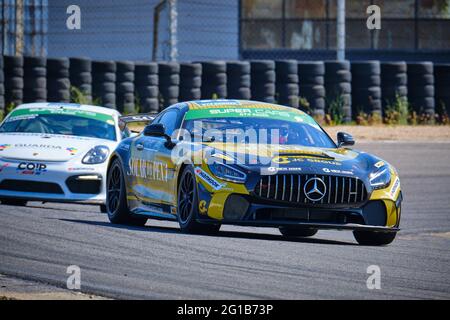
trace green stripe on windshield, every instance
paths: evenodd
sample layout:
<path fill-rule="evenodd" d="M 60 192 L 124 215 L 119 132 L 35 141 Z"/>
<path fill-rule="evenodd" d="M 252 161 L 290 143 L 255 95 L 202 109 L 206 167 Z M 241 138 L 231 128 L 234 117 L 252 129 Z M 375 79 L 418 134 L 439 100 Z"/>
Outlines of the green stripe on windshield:
<path fill-rule="evenodd" d="M 29 116 L 38 115 L 68 115 L 85 118 L 97 120 L 110 123 L 108 124 L 113 124 L 113 117 L 109 115 L 83 110 L 64 108 L 66 109 L 42 108 L 28 108 L 23 109 L 19 109 L 12 111 L 8 121 L 13 121 L 15 117 Z"/>

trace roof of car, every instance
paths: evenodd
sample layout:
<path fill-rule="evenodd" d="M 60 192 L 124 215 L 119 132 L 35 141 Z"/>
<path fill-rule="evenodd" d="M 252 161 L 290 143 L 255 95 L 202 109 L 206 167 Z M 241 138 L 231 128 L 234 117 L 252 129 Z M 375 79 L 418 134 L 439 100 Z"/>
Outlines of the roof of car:
<path fill-rule="evenodd" d="M 16 109 L 22 109 L 26 108 L 30 109 L 37 108 L 53 108 L 57 109 L 59 108 L 76 109 L 93 112 L 105 114 L 113 116 L 115 115 L 120 116 L 120 113 L 116 110 L 99 106 L 71 103 L 47 102 L 42 102 L 38 103 L 28 103 L 19 105 Z"/>

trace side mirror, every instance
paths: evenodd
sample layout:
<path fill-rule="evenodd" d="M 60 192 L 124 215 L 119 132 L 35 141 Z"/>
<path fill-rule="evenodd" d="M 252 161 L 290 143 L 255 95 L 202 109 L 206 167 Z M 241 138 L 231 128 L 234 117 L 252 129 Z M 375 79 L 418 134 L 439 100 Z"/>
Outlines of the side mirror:
<path fill-rule="evenodd" d="M 351 146 L 355 144 L 355 141 L 352 135 L 349 134 L 344 132 L 338 132 L 337 136 L 338 146 L 338 147 L 347 146 Z"/>
<path fill-rule="evenodd" d="M 165 126 L 162 124 L 158 123 L 156 124 L 150 124 L 145 127 L 143 132 L 144 136 L 160 137 L 164 137 L 166 140 L 165 146 L 169 149 L 172 149 L 175 145 L 170 136 L 166 134 L 165 130 Z"/>

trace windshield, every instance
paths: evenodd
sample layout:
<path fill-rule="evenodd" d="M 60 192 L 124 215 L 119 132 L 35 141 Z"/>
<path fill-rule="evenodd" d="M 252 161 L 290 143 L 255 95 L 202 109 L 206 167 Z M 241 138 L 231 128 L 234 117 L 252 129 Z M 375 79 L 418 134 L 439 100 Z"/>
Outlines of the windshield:
<path fill-rule="evenodd" d="M 116 141 L 116 132 L 113 117 L 108 115 L 80 110 L 40 108 L 41 109 L 18 109 L 12 112 L 10 116 L 5 121 L 0 128 L 0 132 L 12 132 L 35 133 L 67 135 L 85 137 L 90 137 Z"/>
<path fill-rule="evenodd" d="M 332 148 L 336 147 L 334 143 L 328 136 L 317 124 L 314 126 L 308 123 L 300 122 L 295 122 L 277 119 L 249 118 L 205 118 L 207 119 L 186 120 L 183 127 L 194 137 L 201 137 L 202 141 L 213 142 L 218 141 L 223 142 L 246 143 L 272 144 L 287 145 L 298 145 L 310 147 Z"/>

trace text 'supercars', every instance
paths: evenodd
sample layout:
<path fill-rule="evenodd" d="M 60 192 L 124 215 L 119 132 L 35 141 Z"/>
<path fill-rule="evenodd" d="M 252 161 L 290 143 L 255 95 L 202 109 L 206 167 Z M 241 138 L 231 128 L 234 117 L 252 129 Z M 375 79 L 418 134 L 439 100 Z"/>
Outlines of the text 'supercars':
<path fill-rule="evenodd" d="M 119 126 L 119 112 L 101 107 L 75 104 L 57 103 L 33 103 L 22 105 L 14 109 L 5 119 L 0 126 L 0 201 L 5 204 L 16 204 L 24 205 L 28 200 L 49 201 L 68 201 L 98 204 L 104 206 L 106 194 L 106 172 L 109 157 L 123 137 L 129 131 L 120 131 Z"/>
<path fill-rule="evenodd" d="M 222 224 L 250 226 L 277 227 L 284 236 L 312 236 L 320 229 L 353 230 L 356 239 L 360 244 L 383 245 L 392 242 L 399 228 L 402 196 L 397 172 L 389 163 L 370 154 L 350 149 L 354 142 L 350 135 L 339 132 L 336 144 L 311 117 L 299 110 L 272 104 L 249 101 L 225 100 L 203 100 L 176 104 L 166 109 L 149 124 L 140 135 L 122 141 L 109 161 L 107 182 L 107 213 L 113 223 L 144 224 L 148 218 L 178 220 L 181 229 L 186 232 L 217 232 Z"/>

